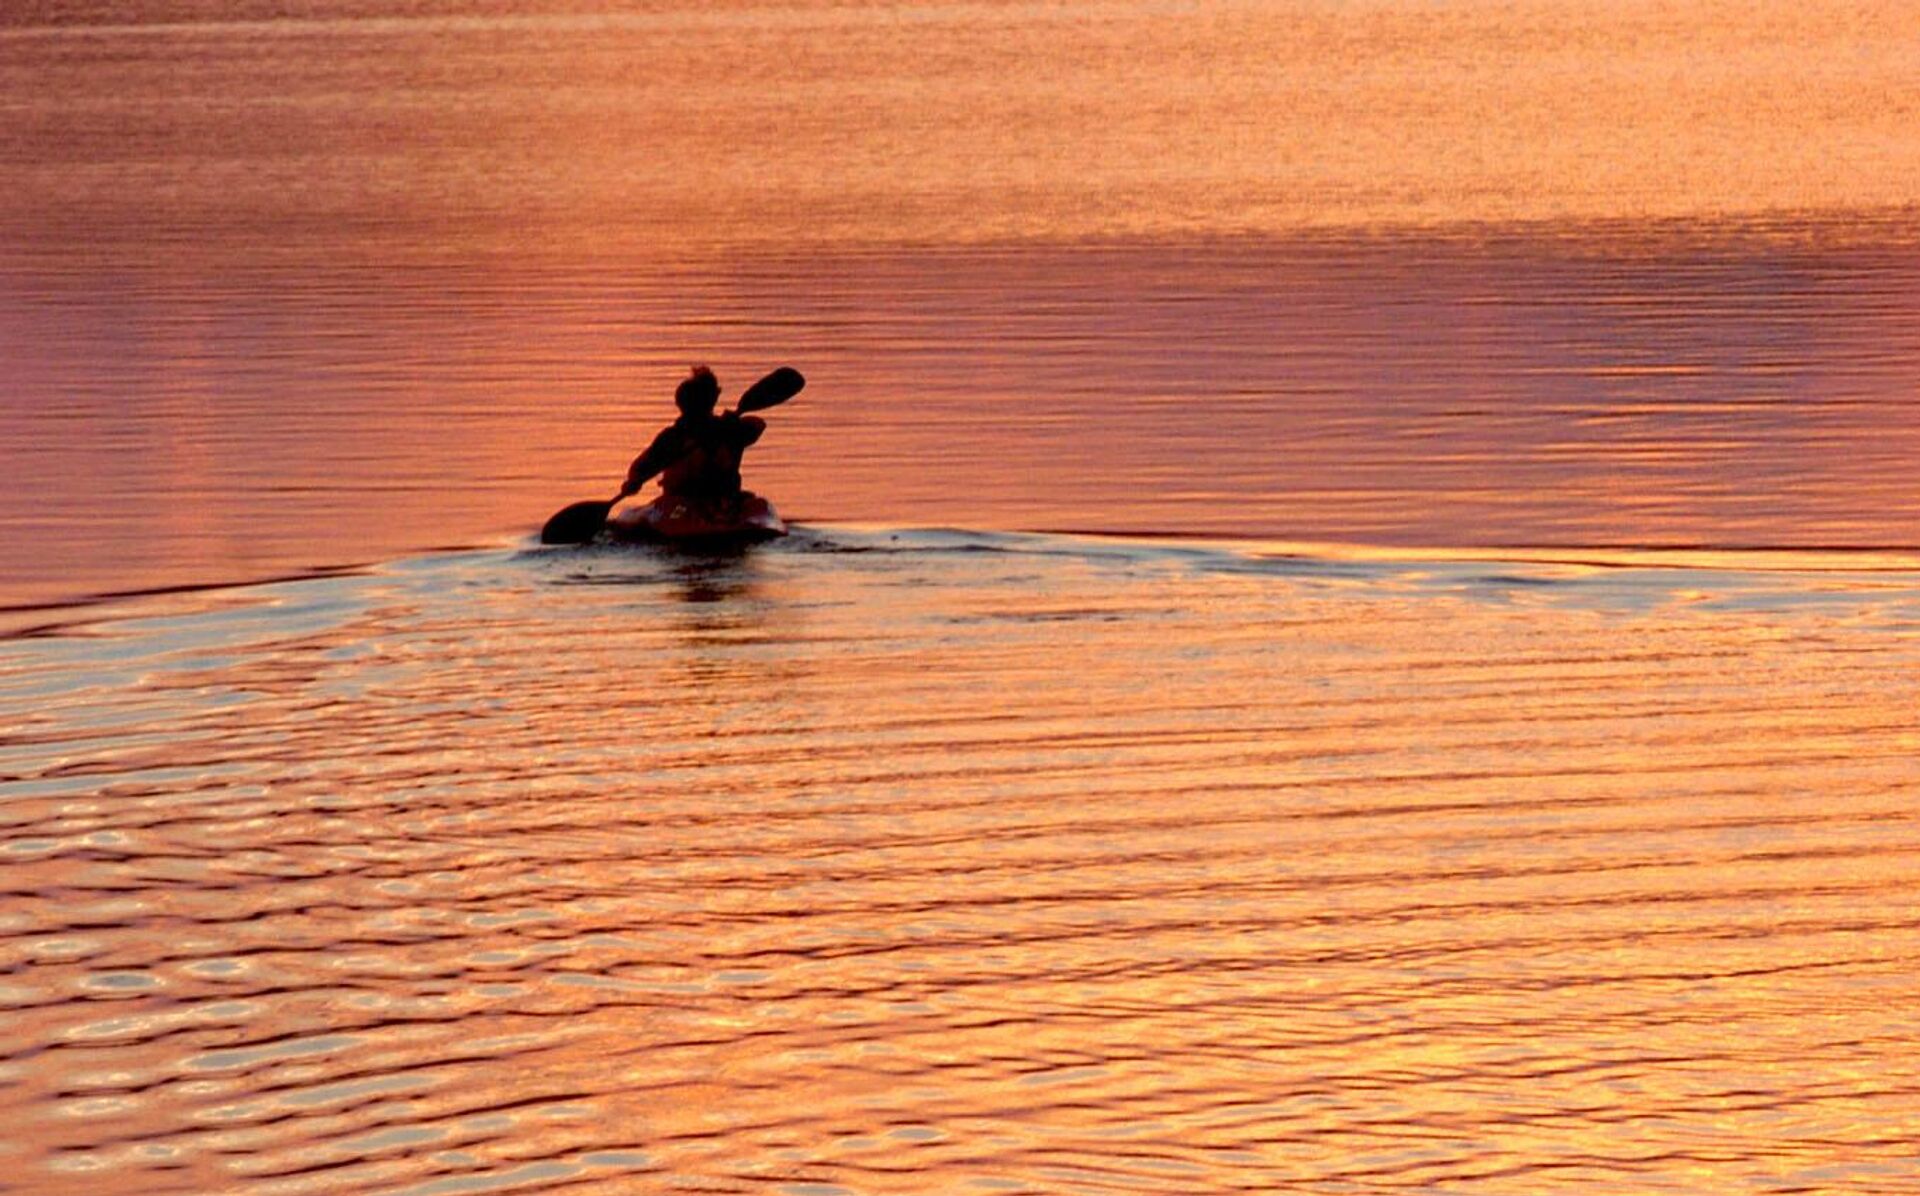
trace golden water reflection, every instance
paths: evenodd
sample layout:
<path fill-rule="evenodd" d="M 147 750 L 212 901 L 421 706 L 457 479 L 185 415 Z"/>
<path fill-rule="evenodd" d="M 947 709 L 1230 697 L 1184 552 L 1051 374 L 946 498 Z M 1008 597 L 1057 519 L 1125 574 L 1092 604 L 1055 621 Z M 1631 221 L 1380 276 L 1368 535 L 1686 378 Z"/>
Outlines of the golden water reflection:
<path fill-rule="evenodd" d="M 67 603 L 105 592 L 252 580 L 522 534 L 569 500 L 607 495 L 689 361 L 712 361 L 735 386 L 784 361 L 815 380 L 754 457 L 755 480 L 792 516 L 873 523 L 1223 534 L 1402 545 L 1913 545 L 1920 508 L 1913 481 L 1920 133 L 1909 75 L 1919 32 L 1907 3 L 1804 0 L 1662 6 L 1578 0 L 1541 4 L 893 4 L 354 0 L 319 13 L 256 0 L 222 4 L 46 4 L 0 14 L 0 359 L 0 446 L 14 479 L 0 494 L 0 607 Z"/>
<path fill-rule="evenodd" d="M 1911 1191 L 1913 877 L 1919 587 L 1896 561 L 1880 573 L 1694 568 L 1687 562 L 1394 561 L 1029 537 L 834 532 L 710 564 L 634 551 L 458 555 L 371 576 L 277 587 L 230 606 L 0 648 L 5 807 L 9 1166 L 26 1191 L 449 1191 L 488 1187 L 807 1192 L 1373 1190 Z"/>
<path fill-rule="evenodd" d="M 1533 221 L 1741 217 L 1906 209 L 1919 200 L 1920 136 L 1910 72 L 1920 27 L 1900 0 L 1713 0 L 1677 6 L 1567 0 L 1536 4 L 1262 3 L 922 4 L 607 2 L 554 6 L 515 0 L 460 5 L 370 0 L 307 14 L 267 0 L 205 6 L 143 0 L 112 6 L 41 6 L 0 19 L 0 92 L 9 102 L 8 187 L 0 192 L 0 226 L 78 245 L 239 242 L 270 253 L 347 238 L 357 246 L 473 245 L 622 253 L 670 244 L 975 243 L 1013 238 L 1153 237 Z"/>
<path fill-rule="evenodd" d="M 1913 547 L 1920 516 L 1915 379 L 1920 379 L 1919 260 L 1892 226 L 1860 244 L 1828 225 L 1810 243 L 1682 230 L 1584 237 L 972 247 L 730 257 L 314 268 L 230 265 L 210 270 L 15 274 L 0 295 L 0 330 L 15 377 L 0 422 L 18 483 L 0 494 L 0 522 L 14 547 L 5 602 L 63 601 L 99 591 L 243 580 L 526 534 L 561 504 L 611 494 L 628 460 L 672 411 L 667 396 L 689 360 L 711 361 L 734 393 L 777 363 L 799 364 L 812 380 L 748 460 L 749 481 L 795 519 L 879 524 L 1245 535 L 1312 541 L 1433 546 Z"/>

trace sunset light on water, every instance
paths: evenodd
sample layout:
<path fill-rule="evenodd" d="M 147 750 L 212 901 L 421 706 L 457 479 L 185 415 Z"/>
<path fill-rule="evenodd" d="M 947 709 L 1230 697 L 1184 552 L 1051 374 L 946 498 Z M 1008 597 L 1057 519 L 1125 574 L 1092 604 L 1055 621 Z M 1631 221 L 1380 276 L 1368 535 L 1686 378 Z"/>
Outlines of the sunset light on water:
<path fill-rule="evenodd" d="M 1920 777 L 1920 16 L 1897 3 L 629 3 L 146 0 L 29 5 L 0 14 L 0 444 L 11 480 L 0 507 L 0 1190 L 33 1193 L 1541 1193 L 1920 1193 L 1916 911 Z M 714 367 L 725 410 L 783 364 L 806 380 L 766 400 L 740 472 L 792 527 L 768 543 L 537 543 L 556 510 L 614 496 L 696 362 Z M 731 468 L 679 461 L 626 505 Z"/>

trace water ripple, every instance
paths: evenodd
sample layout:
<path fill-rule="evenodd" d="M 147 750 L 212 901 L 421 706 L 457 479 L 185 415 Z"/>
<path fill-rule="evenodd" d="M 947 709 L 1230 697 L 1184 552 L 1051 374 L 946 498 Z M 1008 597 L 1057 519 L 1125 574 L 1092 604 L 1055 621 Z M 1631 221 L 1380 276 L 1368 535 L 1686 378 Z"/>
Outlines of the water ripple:
<path fill-rule="evenodd" d="M 1906 1159 L 1920 1088 L 1899 1064 L 1917 1045 L 1905 995 L 1913 968 L 1916 639 L 1886 614 L 1920 589 L 1898 562 L 1615 560 L 1602 567 L 1516 557 L 1491 571 L 1468 554 L 1322 557 L 1265 547 L 989 536 L 825 530 L 796 545 L 697 565 L 642 553 L 472 553 L 266 588 L 0 648 L 0 1004 L 12 1028 L 0 1064 L 18 1186 L 107 1192 L 918 1191 L 1916 1191 Z"/>

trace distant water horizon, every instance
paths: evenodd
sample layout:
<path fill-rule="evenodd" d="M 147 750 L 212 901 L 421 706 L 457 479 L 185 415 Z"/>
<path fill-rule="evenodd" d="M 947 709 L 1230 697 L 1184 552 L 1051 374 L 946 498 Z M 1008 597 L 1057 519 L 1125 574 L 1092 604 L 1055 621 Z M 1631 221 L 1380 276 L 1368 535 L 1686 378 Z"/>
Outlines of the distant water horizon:
<path fill-rule="evenodd" d="M 322 242 L 660 252 L 671 245 L 953 243 L 1549 223 L 1770 218 L 1911 210 L 1920 200 L 1920 117 L 1910 80 L 1915 31 L 1908 6 L 1888 0 L 1712 0 L 1680 7 L 1560 0 L 1524 5 L 1120 0 L 1076 4 L 767 2 L 342 0 L 293 13 L 273 0 L 237 0 L 214 14 L 188 0 L 27 7 L 0 18 L 0 92 L 10 103 L 0 228 L 39 237 L 65 230 L 90 243 Z"/>

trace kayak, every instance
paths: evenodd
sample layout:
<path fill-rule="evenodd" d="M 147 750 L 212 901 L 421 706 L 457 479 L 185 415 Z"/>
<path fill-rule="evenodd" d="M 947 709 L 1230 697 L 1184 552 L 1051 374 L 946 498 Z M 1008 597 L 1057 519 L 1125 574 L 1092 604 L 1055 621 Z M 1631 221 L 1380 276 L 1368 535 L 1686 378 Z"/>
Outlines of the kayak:
<path fill-rule="evenodd" d="M 650 503 L 621 510 L 606 520 L 607 531 L 615 540 L 675 544 L 704 547 L 722 547 L 760 542 L 787 535 L 788 528 L 769 501 L 747 491 L 735 497 L 703 500 L 661 494 Z"/>

